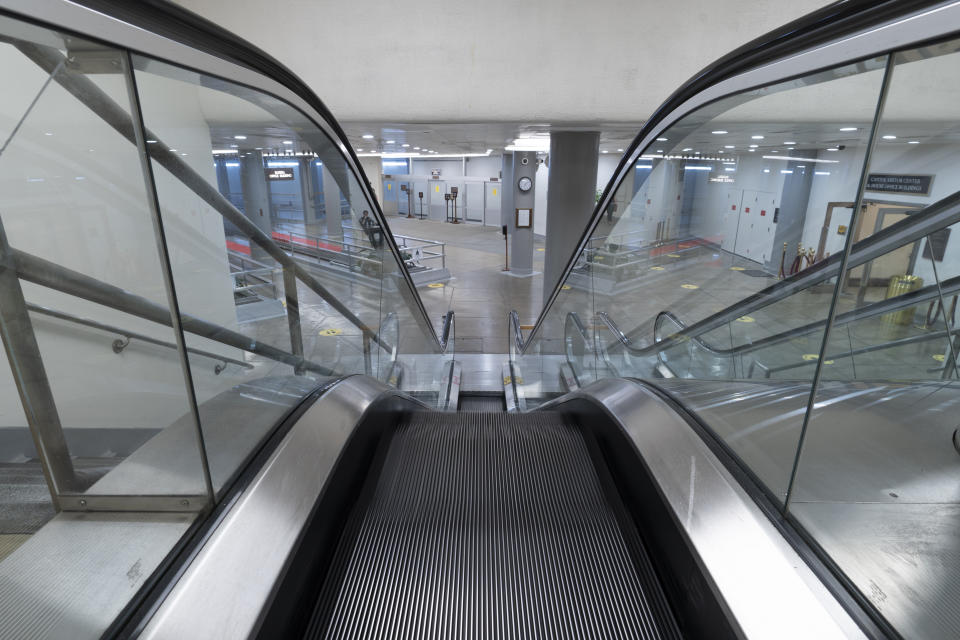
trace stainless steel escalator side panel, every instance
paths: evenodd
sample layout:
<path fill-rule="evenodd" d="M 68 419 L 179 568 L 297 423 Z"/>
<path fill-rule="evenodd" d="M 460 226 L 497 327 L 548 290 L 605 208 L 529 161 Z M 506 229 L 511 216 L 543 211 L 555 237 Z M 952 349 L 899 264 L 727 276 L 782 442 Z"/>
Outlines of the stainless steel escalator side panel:
<path fill-rule="evenodd" d="M 139 638 L 180 640 L 184 638 L 196 638 L 232 640 L 249 637 L 256 632 L 263 608 L 270 600 L 276 583 L 338 458 L 360 419 L 376 400 L 401 395 L 399 391 L 369 377 L 351 376 L 339 382 L 316 401 L 295 424 L 214 531 L 148 623 Z"/>
<path fill-rule="evenodd" d="M 695 553 L 711 585 L 746 638 L 819 638 L 865 638 L 864 633 L 690 425 L 662 399 L 639 383 L 621 379 L 605 379 L 545 404 L 542 408 L 562 411 L 566 403 L 584 399 L 599 405 L 621 425 L 657 483 L 661 493 Z"/>

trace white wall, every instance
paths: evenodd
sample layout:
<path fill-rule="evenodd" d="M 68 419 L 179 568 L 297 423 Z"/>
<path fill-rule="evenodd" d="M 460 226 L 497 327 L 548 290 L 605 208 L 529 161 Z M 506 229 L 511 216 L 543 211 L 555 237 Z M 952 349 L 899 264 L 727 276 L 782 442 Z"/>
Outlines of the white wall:
<path fill-rule="evenodd" d="M 12 246 L 165 306 L 168 302 L 140 165 L 135 147 L 54 82 L 48 85 L 0 158 L 0 216 Z M 111 342 L 120 336 L 33 315 L 36 336 L 64 427 L 162 428 L 188 411 L 184 382 L 176 351 L 134 342 L 120 355 L 113 353 Z M 168 195 L 165 220 L 174 270 L 191 274 L 177 289 L 184 309 L 227 326 L 236 325 L 231 282 L 227 269 L 221 216 L 166 188 L 169 178 L 159 173 L 158 185 Z M 144 92 L 144 100 L 163 100 L 160 111 L 180 126 L 170 129 L 157 122 L 166 139 L 180 146 L 185 160 L 208 179 L 213 180 L 210 135 L 196 106 L 196 90 L 168 88 L 158 96 Z M 7 90 L 0 94 L 0 139 L 7 140 L 43 84 L 47 75 L 10 45 L 0 45 L 0 66 Z M 27 282 L 22 286 L 28 302 L 173 342 L 172 329 Z M 0 356 L 0 427 L 23 426 L 25 421 L 6 357 Z M 214 379 L 212 360 L 200 359 L 196 375 L 202 400 L 221 389 L 227 376 Z M 91 75 L 92 80 L 126 110 L 129 106 L 122 75 Z M 197 250 L 219 242 L 220 253 Z"/>
<path fill-rule="evenodd" d="M 289 0 L 278 7 L 255 0 L 179 0 L 183 4 L 253 42 L 286 64 L 312 87 L 340 120 L 406 122 L 467 122 L 514 121 L 561 122 L 636 121 L 645 119 L 675 88 L 710 62 L 761 34 L 828 3 L 823 0 L 727 1 L 672 3 L 655 0 L 608 0 L 600 4 L 573 0 L 487 0 L 458 0 L 441 3 L 409 3 L 378 0 L 363 2 L 324 2 Z"/>

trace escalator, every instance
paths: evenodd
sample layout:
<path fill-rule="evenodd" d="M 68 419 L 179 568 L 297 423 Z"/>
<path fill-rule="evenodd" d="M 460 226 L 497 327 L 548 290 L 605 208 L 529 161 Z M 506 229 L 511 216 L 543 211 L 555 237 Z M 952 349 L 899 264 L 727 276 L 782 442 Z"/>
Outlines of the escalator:
<path fill-rule="evenodd" d="M 386 436 L 346 526 L 304 638 L 371 638 L 488 637 L 509 638 L 680 638 L 679 630 L 641 540 L 602 464 L 593 461 L 586 435 L 560 413 L 545 412 L 528 416 L 500 413 L 455 413 L 415 412 L 401 418 L 392 433 Z"/>
<path fill-rule="evenodd" d="M 0 332 L 6 355 L 8 421 L 0 442 L 8 489 L 0 523 L 0 636 L 14 638 L 848 638 L 955 637 L 956 469 L 960 344 L 949 297 L 960 291 L 960 263 L 946 246 L 950 228 L 960 224 L 960 199 L 949 175 L 923 180 L 951 154 L 938 135 L 954 124 L 939 112 L 915 122 L 903 117 L 917 88 L 901 78 L 957 77 L 938 67 L 911 76 L 911 64 L 958 61 L 960 2 L 858 2 L 834 4 L 735 51 L 686 84 L 648 120 L 621 161 L 530 334 L 524 339 L 516 312 L 507 320 L 508 353 L 487 354 L 502 373 L 502 393 L 472 389 L 458 358 L 452 308 L 440 320 L 428 313 L 350 141 L 319 99 L 281 64 L 229 33 L 163 1 L 0 2 L 0 54 L 10 70 L 12 129 L 0 160 L 22 162 L 29 186 L 10 182 L 0 208 Z M 267 172 L 282 162 L 293 181 L 319 174 L 332 217 L 305 201 L 295 233 L 326 239 L 317 260 L 306 260 L 270 229 Z M 904 165 L 912 204 L 905 220 L 858 227 L 866 195 Z M 345 223 L 363 212 L 386 232 L 360 261 L 342 259 Z M 772 283 L 788 244 L 813 235 L 834 253 Z M 839 202 L 859 203 L 841 223 L 816 217 Z M 885 291 L 890 275 L 924 280 L 911 291 Z M 240 303 L 254 294 L 269 312 L 253 314 Z M 228 167 L 248 185 L 230 197 Z"/>

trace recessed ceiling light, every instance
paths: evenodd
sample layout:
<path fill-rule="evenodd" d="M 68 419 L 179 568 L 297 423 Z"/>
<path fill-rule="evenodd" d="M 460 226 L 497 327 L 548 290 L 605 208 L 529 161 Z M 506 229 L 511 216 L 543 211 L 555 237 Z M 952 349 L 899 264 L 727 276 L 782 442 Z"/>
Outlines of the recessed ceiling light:
<path fill-rule="evenodd" d="M 909 143 L 907 144 L 919 144 L 919 141 L 917 140 L 912 140 L 907 142 Z"/>
<path fill-rule="evenodd" d="M 756 148 L 759 146 L 756 144 L 752 144 L 748 146 L 751 148 Z"/>
<path fill-rule="evenodd" d="M 735 147 L 735 145 L 725 145 L 724 148 L 727 149 L 734 149 Z"/>
<path fill-rule="evenodd" d="M 289 140 L 285 140 L 281 142 L 285 145 L 292 145 L 293 143 L 294 142 Z"/>
<path fill-rule="evenodd" d="M 789 147 L 786 149 L 791 150 L 795 150 L 795 147 Z"/>
<path fill-rule="evenodd" d="M 414 150 L 419 150 L 422 148 L 418 147 L 413 147 Z"/>
<path fill-rule="evenodd" d="M 185 153 L 181 153 L 180 155 L 182 156 L 186 156 L 189 154 Z"/>
<path fill-rule="evenodd" d="M 657 152 L 655 153 L 661 153 L 665 152 L 661 149 L 659 149 L 655 151 Z"/>
<path fill-rule="evenodd" d="M 174 149 L 169 149 L 169 151 L 174 153 L 178 150 Z M 93 151 L 93 149 L 90 149 L 90 151 Z"/>
<path fill-rule="evenodd" d="M 624 149 L 620 148 L 618 148 L 617 151 L 621 153 L 624 152 Z"/>
<path fill-rule="evenodd" d="M 388 140 L 387 139 L 386 144 L 393 144 L 396 142 L 393 140 Z"/>
<path fill-rule="evenodd" d="M 882 138 L 886 140 L 892 140 L 897 138 L 897 136 L 888 134 L 889 135 L 883 135 Z"/>
<path fill-rule="evenodd" d="M 375 137 L 371 134 L 364 134 L 363 133 L 362 138 L 367 139 L 372 139 Z"/>
<path fill-rule="evenodd" d="M 149 144 L 153 144 L 157 142 L 156 140 L 147 140 L 146 142 Z"/>
<path fill-rule="evenodd" d="M 782 144 L 787 145 L 795 145 L 798 144 L 794 141 L 786 141 Z"/>
<path fill-rule="evenodd" d="M 687 152 L 692 151 L 692 148 L 686 148 L 682 149 L 683 152 Z"/>
<path fill-rule="evenodd" d="M 356 148 L 356 152 L 363 152 L 363 149 L 361 148 Z"/>
<path fill-rule="evenodd" d="M 719 135 L 726 134 L 729 132 L 725 130 L 715 130 L 711 132 L 713 133 L 711 134 Z"/>
<path fill-rule="evenodd" d="M 760 140 L 764 139 L 764 136 L 762 135 L 754 135 L 750 137 L 755 140 Z"/>
<path fill-rule="evenodd" d="M 403 148 L 407 148 L 411 146 L 410 145 L 406 143 L 405 143 L 401 145 Z"/>
<path fill-rule="evenodd" d="M 826 151 L 830 151 L 832 152 L 839 151 L 839 148 L 837 147 L 829 147 L 831 148 L 827 148 Z"/>
<path fill-rule="evenodd" d="M 236 135 L 235 134 L 234 139 L 239 140 L 243 140 L 247 139 L 247 136 L 243 135 Z"/>
<path fill-rule="evenodd" d="M 755 152 L 756 150 L 755 148 L 751 148 L 750 147 L 749 152 Z"/>
<path fill-rule="evenodd" d="M 838 131 L 845 132 L 856 131 L 859 129 L 856 127 L 841 127 Z"/>
<path fill-rule="evenodd" d="M 658 141 L 664 142 L 668 141 L 668 139 L 664 137 L 662 137 L 655 139 Z"/>
<path fill-rule="evenodd" d="M 51 132 L 45 132 L 44 135 L 47 136 L 51 136 L 54 134 Z"/>

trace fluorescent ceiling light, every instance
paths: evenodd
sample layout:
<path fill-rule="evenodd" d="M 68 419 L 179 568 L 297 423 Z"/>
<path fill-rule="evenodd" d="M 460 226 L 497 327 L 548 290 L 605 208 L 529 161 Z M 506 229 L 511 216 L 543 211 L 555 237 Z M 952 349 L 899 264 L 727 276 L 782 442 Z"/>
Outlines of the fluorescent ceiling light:
<path fill-rule="evenodd" d="M 793 170 L 789 170 L 783 169 L 779 171 L 782 174 L 793 174 Z"/>
<path fill-rule="evenodd" d="M 601 150 L 602 155 L 603 154 L 607 154 L 609 152 L 606 150 Z"/>
<path fill-rule="evenodd" d="M 668 141 L 668 138 L 662 137 L 656 139 L 657 141 L 664 142 Z"/>
<path fill-rule="evenodd" d="M 247 138 L 247 136 L 243 135 L 236 135 L 235 134 L 234 139 L 239 140 L 246 140 Z"/>
<path fill-rule="evenodd" d="M 845 132 L 857 131 L 859 129 L 856 127 L 841 127 L 838 131 Z"/>
<path fill-rule="evenodd" d="M 504 148 L 509 151 L 540 151 L 547 152 L 550 148 L 550 136 L 541 136 L 539 137 L 523 137 L 515 139 L 512 144 Z"/>
<path fill-rule="evenodd" d="M 149 144 L 153 144 L 157 142 L 156 140 L 147 140 L 146 142 Z"/>
<path fill-rule="evenodd" d="M 358 157 L 404 158 L 423 158 L 422 154 L 411 152 L 381 153 L 373 152 L 372 153 L 358 154 Z M 443 154 L 432 151 L 433 155 L 430 157 L 439 158 L 457 158 L 480 157 L 486 157 L 491 155 L 493 149 L 489 149 L 484 153 L 472 153 L 450 154 Z"/>
<path fill-rule="evenodd" d="M 364 139 L 372 139 L 375 137 L 371 134 L 363 134 L 362 137 Z"/>
<path fill-rule="evenodd" d="M 213 149 L 212 152 L 213 155 L 223 155 L 236 154 L 239 152 L 235 149 Z"/>
<path fill-rule="evenodd" d="M 817 175 L 830 175 L 830 172 L 826 171 L 815 171 L 814 174 Z"/>
<path fill-rule="evenodd" d="M 770 169 L 763 169 L 763 173 L 770 173 Z"/>
<path fill-rule="evenodd" d="M 652 165 L 643 165 L 637 164 L 636 166 L 635 164 L 635 168 L 640 169 L 652 169 Z"/>
<path fill-rule="evenodd" d="M 757 148 L 759 146 L 756 144 L 752 144 L 748 146 L 753 149 Z"/>
<path fill-rule="evenodd" d="M 840 162 L 837 160 L 828 160 L 822 159 L 787 156 L 765 156 L 762 158 L 770 160 L 791 161 L 798 161 L 818 163 L 825 163 L 836 164 Z"/>
<path fill-rule="evenodd" d="M 829 147 L 831 148 L 827 148 L 826 151 L 834 152 L 839 151 L 839 148 L 837 147 Z"/>
<path fill-rule="evenodd" d="M 363 149 L 362 148 L 358 148 L 357 147 L 356 152 L 361 153 L 359 152 L 363 152 Z"/>
<path fill-rule="evenodd" d="M 712 134 L 719 135 L 727 134 L 729 132 L 725 130 L 715 130 L 711 132 Z"/>
<path fill-rule="evenodd" d="M 705 171 L 709 171 L 713 169 L 713 166 L 691 165 L 685 165 L 684 168 L 686 170 Z"/>
<path fill-rule="evenodd" d="M 683 152 L 687 152 L 692 151 L 692 148 L 688 148 L 690 147 L 682 149 Z"/>
<path fill-rule="evenodd" d="M 755 140 L 760 140 L 764 139 L 764 136 L 762 135 L 754 135 L 750 137 Z"/>
<path fill-rule="evenodd" d="M 292 145 L 293 143 L 293 142 L 289 140 L 285 140 L 281 142 L 285 145 Z"/>
<path fill-rule="evenodd" d="M 724 148 L 727 149 L 734 149 L 735 147 L 735 145 L 725 145 Z"/>
<path fill-rule="evenodd" d="M 898 136 L 889 134 L 887 135 L 883 135 L 882 138 L 886 140 L 893 140 L 897 138 L 897 137 Z"/>
<path fill-rule="evenodd" d="M 787 145 L 795 145 L 798 144 L 794 141 L 786 141 L 782 144 Z"/>
<path fill-rule="evenodd" d="M 226 162 L 225 165 L 227 167 L 240 167 L 240 163 L 238 162 Z"/>
<path fill-rule="evenodd" d="M 908 141 L 908 144 L 919 144 L 919 141 L 915 140 L 910 140 L 912 141 Z"/>
<path fill-rule="evenodd" d="M 401 145 L 401 147 L 406 148 L 410 147 L 411 146 L 407 143 L 405 143 Z"/>
<path fill-rule="evenodd" d="M 393 140 L 388 140 L 387 139 L 386 144 L 393 144 L 396 142 Z"/>
<path fill-rule="evenodd" d="M 413 147 L 414 150 L 419 150 L 422 148 L 418 147 Z"/>
<path fill-rule="evenodd" d="M 619 148 L 616 150 L 620 153 L 623 153 L 625 149 Z"/>
<path fill-rule="evenodd" d="M 736 167 L 724 167 L 724 170 L 730 172 L 737 170 L 734 168 Z"/>
<path fill-rule="evenodd" d="M 296 162 L 286 161 L 287 162 L 279 161 L 268 161 L 267 166 L 272 168 L 279 167 L 296 167 L 300 164 Z"/>

